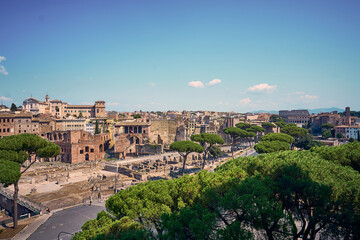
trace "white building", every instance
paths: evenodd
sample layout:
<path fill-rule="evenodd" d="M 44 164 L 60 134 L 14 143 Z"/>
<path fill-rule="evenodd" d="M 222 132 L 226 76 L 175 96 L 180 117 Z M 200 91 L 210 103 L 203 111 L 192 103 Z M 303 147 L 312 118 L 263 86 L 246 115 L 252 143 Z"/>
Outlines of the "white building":
<path fill-rule="evenodd" d="M 347 132 L 345 132 L 346 134 L 346 138 L 348 139 L 352 138 L 354 139 L 358 139 L 359 135 L 360 127 L 359 125 L 356 125 L 352 126 L 348 126 L 345 131 Z"/>
<path fill-rule="evenodd" d="M 87 119 L 85 123 L 85 131 L 88 132 L 93 135 L 95 134 L 95 125 L 92 120 L 88 119 Z"/>

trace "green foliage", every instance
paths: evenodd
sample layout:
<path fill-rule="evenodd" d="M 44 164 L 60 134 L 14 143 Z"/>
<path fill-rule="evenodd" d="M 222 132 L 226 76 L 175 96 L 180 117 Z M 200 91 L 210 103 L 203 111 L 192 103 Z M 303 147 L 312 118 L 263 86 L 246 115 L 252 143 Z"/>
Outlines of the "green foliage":
<path fill-rule="evenodd" d="M 28 158 L 29 155 L 24 151 L 20 151 L 18 152 L 11 150 L 0 150 L 0 159 L 2 159 L 20 164 L 24 163 Z"/>
<path fill-rule="evenodd" d="M 141 118 L 142 117 L 141 114 L 134 114 L 133 117 L 135 119 Z"/>
<path fill-rule="evenodd" d="M 304 136 L 309 133 L 308 132 L 306 129 L 289 124 L 281 128 L 281 133 L 284 133 L 289 135 L 295 138 L 296 139 Z"/>
<path fill-rule="evenodd" d="M 53 143 L 48 143 L 47 146 L 38 150 L 37 151 L 37 155 L 42 158 L 51 158 L 55 157 L 60 154 L 60 147 L 57 145 Z"/>
<path fill-rule="evenodd" d="M 360 199 L 360 174 L 347 165 L 325 159 L 339 158 L 343 155 L 354 159 L 360 156 L 358 142 L 340 146 L 330 150 L 326 147 L 317 147 L 307 151 L 284 151 L 262 155 L 233 159 L 218 167 L 214 173 L 203 171 L 195 175 L 169 180 L 150 181 L 133 186 L 110 197 L 106 203 L 106 207 L 116 219 L 104 214 L 84 225 L 83 232 L 77 234 L 75 239 L 93 239 L 97 233 L 97 239 L 134 239 L 134 235 L 141 239 L 253 239 L 251 232 L 257 232 L 257 238 L 278 239 L 297 239 L 301 237 L 314 239 L 326 233 L 332 239 L 341 239 L 348 235 L 353 239 L 359 239 Z M 135 228 L 112 227 L 115 222 L 124 221 Z M 295 223 L 302 222 L 303 228 L 296 228 Z M 155 236 L 151 235 L 146 229 L 153 231 Z"/>
<path fill-rule="evenodd" d="M 306 135 L 298 139 L 294 142 L 294 145 L 298 148 L 305 149 L 303 150 L 308 150 L 312 148 L 313 147 L 319 146 L 323 146 L 323 143 L 319 141 L 315 141 L 311 135 Z"/>
<path fill-rule="evenodd" d="M 199 134 L 195 134 L 191 136 L 191 140 L 200 143 L 204 150 L 204 156 L 203 161 L 202 168 L 204 168 L 207 155 L 209 152 L 211 148 L 215 147 L 215 144 L 224 144 L 224 140 L 218 135 L 216 134 L 206 133 L 203 133 Z M 220 154 L 218 151 L 216 152 L 219 154 Z"/>
<path fill-rule="evenodd" d="M 224 140 L 218 135 L 216 134 L 206 133 L 202 133 L 200 134 L 195 134 L 191 136 L 191 140 L 197 142 L 202 143 L 200 144 L 206 143 L 210 145 L 219 144 L 224 144 Z"/>
<path fill-rule="evenodd" d="M 274 128 L 277 126 L 275 124 L 268 122 L 264 122 L 263 124 L 262 122 L 262 127 L 265 128 Z"/>
<path fill-rule="evenodd" d="M 98 120 L 96 120 L 95 125 L 95 134 L 100 134 L 100 132 Z"/>
<path fill-rule="evenodd" d="M 0 183 L 4 184 L 5 187 L 11 185 L 20 179 L 21 176 L 20 171 L 20 166 L 19 164 L 15 162 L 9 161 L 0 157 Z"/>
<path fill-rule="evenodd" d="M 252 125 L 248 123 L 240 123 L 236 124 L 236 127 L 249 132 L 255 133 L 260 132 L 264 132 L 265 130 L 265 129 L 259 126 Z"/>
<path fill-rule="evenodd" d="M 252 125 L 248 123 L 241 123 L 243 122 L 236 124 L 236 127 L 239 128 L 243 130 L 245 130 L 251 127 Z"/>
<path fill-rule="evenodd" d="M 276 121 L 275 124 L 276 125 L 281 128 L 282 128 L 287 125 L 286 124 L 284 121 L 283 121 Z"/>
<path fill-rule="evenodd" d="M 228 127 L 223 130 L 224 133 L 230 135 L 230 136 L 232 139 L 232 149 L 231 147 L 232 152 L 232 156 L 234 159 L 234 150 L 235 144 L 238 138 L 246 138 L 248 139 L 256 136 L 256 134 L 252 132 L 249 132 L 245 130 L 241 129 L 237 127 Z M 243 125 L 238 125 L 241 126 Z"/>
<path fill-rule="evenodd" d="M 274 114 L 270 116 L 270 122 L 274 122 L 274 123 L 282 121 L 285 121 L 280 117 L 279 116 L 279 115 Z"/>
<path fill-rule="evenodd" d="M 216 218 L 215 214 L 204 208 L 201 205 L 197 204 L 191 207 L 186 207 L 182 209 L 177 213 L 163 214 L 161 220 L 161 233 L 159 237 L 161 239 L 176 239 L 180 240 L 195 239 L 211 239 L 210 237 L 214 234 L 213 229 L 216 223 Z"/>
<path fill-rule="evenodd" d="M 325 130 L 324 132 L 323 130 L 322 137 L 325 139 L 327 139 L 332 137 L 332 134 L 330 130 Z"/>
<path fill-rule="evenodd" d="M 50 143 L 43 139 L 38 136 L 30 134 L 20 134 L 6 137 L 0 139 L 0 182 L 6 186 L 17 183 L 20 178 L 22 173 L 29 169 L 27 168 L 20 173 L 20 166 L 25 162 L 29 155 L 37 154 L 41 157 L 54 157 L 59 154 L 60 148 L 56 144 Z M 14 200 L 18 199 L 17 198 L 19 189 L 15 186 L 14 196 Z M 14 214 L 13 221 L 14 219 L 14 227 L 18 226 L 17 225 L 17 214 Z M 17 213 L 17 204 L 14 204 L 14 212 Z"/>
<path fill-rule="evenodd" d="M 246 129 L 246 131 L 255 133 L 264 132 L 265 130 L 265 129 L 259 126 L 256 126 L 252 125 L 251 127 Z"/>
<path fill-rule="evenodd" d="M 249 136 L 249 133 L 246 131 L 236 127 L 228 127 L 223 130 L 224 133 L 229 135 L 233 138 L 241 138 Z"/>
<path fill-rule="evenodd" d="M 10 110 L 14 112 L 17 111 L 17 108 L 15 104 L 13 103 L 12 102 Z"/>
<path fill-rule="evenodd" d="M 291 136 L 287 134 L 283 133 L 270 133 L 261 137 L 261 140 L 264 141 L 280 141 L 285 142 L 290 144 L 294 142 L 294 138 Z"/>
<path fill-rule="evenodd" d="M 280 151 L 285 150 L 289 150 L 290 148 L 290 144 L 283 141 L 278 141 L 274 140 L 276 141 L 262 141 L 254 146 L 254 150 L 255 149 L 257 153 L 268 153 Z"/>
<path fill-rule="evenodd" d="M 183 153 L 188 154 L 192 152 L 202 153 L 204 150 L 201 145 L 198 144 L 194 142 L 190 141 L 177 141 L 179 142 L 175 142 L 170 145 L 170 149 L 174 151 L 178 151 L 179 153 Z"/>
<path fill-rule="evenodd" d="M 360 142 L 352 142 L 354 143 L 350 143 L 337 146 L 336 147 L 324 146 L 313 148 L 312 147 L 311 152 L 317 153 L 320 157 L 326 160 L 340 164 L 344 166 L 349 166 L 358 171 L 360 171 Z"/>
<path fill-rule="evenodd" d="M 212 157 L 216 158 L 224 155 L 224 154 L 221 149 L 217 146 L 211 146 L 209 149 L 209 153 Z"/>
<path fill-rule="evenodd" d="M 321 129 L 324 129 L 329 130 L 334 128 L 334 125 L 329 123 L 325 123 L 327 124 L 323 124 L 321 127 Z"/>
<path fill-rule="evenodd" d="M 343 134 L 339 132 L 338 134 L 337 132 L 336 138 L 340 139 L 345 137 L 343 135 Z"/>
<path fill-rule="evenodd" d="M 291 136 L 287 134 L 283 133 L 271 133 L 264 135 L 261 139 L 262 141 L 254 146 L 254 149 L 259 153 L 268 153 L 285 150 L 289 150 L 290 148 L 290 144 L 294 142 L 294 138 Z"/>

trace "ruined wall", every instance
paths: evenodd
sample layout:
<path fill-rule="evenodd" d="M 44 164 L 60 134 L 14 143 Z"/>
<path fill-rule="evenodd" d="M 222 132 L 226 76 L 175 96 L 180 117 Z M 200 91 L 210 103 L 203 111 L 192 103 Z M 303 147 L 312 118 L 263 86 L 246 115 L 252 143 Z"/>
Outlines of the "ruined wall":
<path fill-rule="evenodd" d="M 170 120 L 164 119 L 166 120 L 153 120 L 151 121 L 150 132 L 150 143 L 163 144 L 170 144 L 175 141 L 176 134 L 177 122 L 176 120 Z"/>

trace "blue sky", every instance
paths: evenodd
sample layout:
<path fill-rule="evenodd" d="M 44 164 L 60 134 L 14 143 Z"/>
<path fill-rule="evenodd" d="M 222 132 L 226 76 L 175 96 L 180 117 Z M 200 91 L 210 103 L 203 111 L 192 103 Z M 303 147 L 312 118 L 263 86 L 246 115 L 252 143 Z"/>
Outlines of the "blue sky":
<path fill-rule="evenodd" d="M 141 1 L 137 0 L 121 1 L 64 1 L 24 1 L 0 0 L 0 98 L 7 106 L 14 102 L 19 105 L 30 95 L 42 101 L 47 93 L 51 99 L 58 99 L 74 104 L 92 103 L 96 100 L 106 100 L 108 110 L 126 111 L 141 110 L 207 110 L 243 112 L 262 109 L 267 110 L 350 106 L 353 110 L 360 110 L 360 1 L 214 1 L 210 0 L 202 1 Z"/>

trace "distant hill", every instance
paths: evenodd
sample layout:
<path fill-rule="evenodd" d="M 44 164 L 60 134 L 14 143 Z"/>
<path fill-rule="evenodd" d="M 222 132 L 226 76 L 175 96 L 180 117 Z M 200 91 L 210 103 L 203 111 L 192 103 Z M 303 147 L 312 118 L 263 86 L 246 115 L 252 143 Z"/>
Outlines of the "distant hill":
<path fill-rule="evenodd" d="M 278 114 L 279 112 L 280 111 L 272 110 L 269 111 L 265 110 L 256 110 L 258 111 L 253 111 L 249 113 L 265 113 Z"/>
<path fill-rule="evenodd" d="M 312 114 L 316 114 L 328 112 L 338 111 L 340 114 L 340 112 L 344 112 L 345 110 L 346 109 L 341 109 L 336 107 L 333 107 L 329 108 L 324 108 L 312 109 L 308 109 L 309 113 Z"/>
<path fill-rule="evenodd" d="M 317 114 L 325 112 L 329 112 L 338 111 L 340 113 L 345 111 L 345 109 L 341 109 L 336 107 L 332 107 L 330 108 L 324 108 L 310 109 L 306 109 L 308 110 L 310 114 Z M 269 110 L 271 111 L 263 110 L 256 110 L 258 111 L 253 111 L 250 113 L 265 113 L 278 114 L 279 112 L 280 111 L 274 110 Z M 298 109 L 301 110 L 305 110 L 303 109 Z M 291 110 L 290 108 L 289 110 Z"/>

